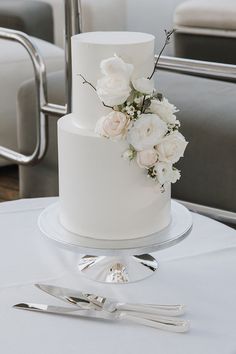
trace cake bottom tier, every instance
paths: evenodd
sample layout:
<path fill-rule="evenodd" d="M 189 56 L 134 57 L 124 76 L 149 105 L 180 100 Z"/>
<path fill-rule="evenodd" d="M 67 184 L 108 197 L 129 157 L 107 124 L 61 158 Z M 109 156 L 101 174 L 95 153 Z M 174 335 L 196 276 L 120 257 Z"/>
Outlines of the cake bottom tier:
<path fill-rule="evenodd" d="M 84 236 L 99 239 L 132 239 L 146 236 L 159 231 L 168 226 L 170 219 L 170 185 L 166 186 L 164 192 L 160 192 L 160 185 L 147 178 L 146 171 L 137 166 L 135 162 L 125 161 L 121 156 L 127 147 L 126 142 L 114 142 L 96 135 L 91 131 L 80 128 L 74 123 L 73 114 L 62 117 L 58 122 L 59 175 L 59 184 L 60 222 L 68 231 Z"/>

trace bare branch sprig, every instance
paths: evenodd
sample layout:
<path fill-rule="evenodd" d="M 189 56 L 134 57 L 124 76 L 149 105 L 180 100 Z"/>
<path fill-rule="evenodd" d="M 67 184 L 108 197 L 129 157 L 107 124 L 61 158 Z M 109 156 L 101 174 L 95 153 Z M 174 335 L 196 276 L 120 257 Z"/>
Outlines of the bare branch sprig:
<path fill-rule="evenodd" d="M 145 108 L 145 101 L 146 95 L 144 94 L 142 103 L 141 112 L 142 113 L 146 112 L 145 111 L 144 106 Z"/>
<path fill-rule="evenodd" d="M 102 101 L 101 101 L 104 107 L 111 108 L 113 110 L 115 110 L 114 107 L 107 105 Z"/>
<path fill-rule="evenodd" d="M 93 88 L 93 90 L 97 91 L 96 87 L 91 83 L 85 79 L 85 78 L 82 74 L 78 74 L 83 80 L 83 84 L 86 84 L 91 85 L 89 86 Z M 114 110 L 115 109 L 111 106 L 107 105 L 102 101 L 101 101 L 103 105 L 104 106 L 108 108 L 110 108 Z"/>
<path fill-rule="evenodd" d="M 87 84 L 91 86 L 95 91 L 97 91 L 95 86 L 91 83 L 85 79 L 85 77 L 81 74 L 78 75 L 83 79 L 83 84 Z"/>
<path fill-rule="evenodd" d="M 156 60 L 153 71 L 149 77 L 147 78 L 150 80 L 151 80 L 157 68 L 158 64 L 158 63 L 163 52 L 166 47 L 170 42 L 170 41 L 172 34 L 177 30 L 173 29 L 168 31 L 166 29 L 165 32 L 165 36 L 166 36 L 164 44 Z"/>

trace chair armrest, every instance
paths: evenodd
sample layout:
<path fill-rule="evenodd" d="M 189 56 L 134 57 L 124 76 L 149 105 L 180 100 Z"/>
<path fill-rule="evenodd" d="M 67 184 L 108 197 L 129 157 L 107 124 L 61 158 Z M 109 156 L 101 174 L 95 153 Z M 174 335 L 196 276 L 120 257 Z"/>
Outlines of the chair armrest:
<path fill-rule="evenodd" d="M 236 82 L 236 65 L 226 64 L 197 60 L 165 56 L 161 56 L 156 70 L 163 70 L 182 74 L 187 75 L 194 76 L 211 79 L 219 81 L 228 82 Z"/>

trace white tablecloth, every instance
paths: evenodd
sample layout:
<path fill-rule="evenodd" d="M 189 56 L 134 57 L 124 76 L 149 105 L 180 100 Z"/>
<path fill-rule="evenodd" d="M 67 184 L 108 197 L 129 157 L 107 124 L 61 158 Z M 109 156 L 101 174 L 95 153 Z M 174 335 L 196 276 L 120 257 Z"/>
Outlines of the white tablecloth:
<path fill-rule="evenodd" d="M 235 322 L 236 304 L 236 232 L 227 226 L 197 214 L 193 214 L 194 224 L 193 231 L 184 241 L 173 247 L 154 254 L 160 260 L 160 268 L 155 275 L 141 282 L 124 285 L 112 285 L 93 282 L 78 274 L 76 267 L 78 255 L 61 249 L 47 240 L 40 232 L 37 225 L 37 218 L 44 207 L 54 202 L 54 198 L 43 198 L 4 203 L 0 204 L 0 231 L 1 235 L 0 260 L 0 354 L 72 354 L 77 353 L 96 354 L 140 353 L 183 354 L 236 354 L 236 326 Z M 76 288 L 118 298 L 125 301 L 165 303 L 185 303 L 188 310 L 185 316 L 193 322 L 190 332 L 183 334 L 170 333 L 127 323 L 111 323 L 51 315 L 47 315 L 12 309 L 13 304 L 21 302 L 32 302 L 64 305 L 59 301 L 33 287 L 34 282 L 43 282 Z"/>

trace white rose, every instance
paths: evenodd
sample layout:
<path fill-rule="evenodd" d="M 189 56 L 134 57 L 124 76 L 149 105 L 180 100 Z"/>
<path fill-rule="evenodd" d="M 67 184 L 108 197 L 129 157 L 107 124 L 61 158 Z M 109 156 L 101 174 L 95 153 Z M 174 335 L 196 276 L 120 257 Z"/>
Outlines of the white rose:
<path fill-rule="evenodd" d="M 152 94 L 154 91 L 154 84 L 153 80 L 150 80 L 146 78 L 137 78 L 132 81 L 133 86 L 135 89 L 137 91 L 144 94 Z"/>
<path fill-rule="evenodd" d="M 99 135 L 109 138 L 121 138 L 126 134 L 129 121 L 124 113 L 123 113 L 116 111 L 112 111 L 107 115 L 100 118 L 97 123 L 95 128 L 95 132 Z"/>
<path fill-rule="evenodd" d="M 171 163 L 163 162 L 158 162 L 155 166 L 155 173 L 157 177 L 158 182 L 162 185 L 166 184 L 167 183 L 174 183 L 178 180 L 180 179 L 180 171 L 176 169 L 173 169 L 173 167 Z"/>
<path fill-rule="evenodd" d="M 129 80 L 122 75 L 113 75 L 109 76 L 105 76 L 98 80 L 97 83 L 96 88 L 98 96 L 106 105 L 111 106 L 119 105 L 124 103 L 130 95 L 131 89 Z"/>
<path fill-rule="evenodd" d="M 158 159 L 165 162 L 176 163 L 183 155 L 186 147 L 188 143 L 182 134 L 176 131 L 169 135 L 165 136 L 162 140 L 156 147 L 158 154 Z"/>
<path fill-rule="evenodd" d="M 141 114 L 139 118 L 135 122 L 128 133 L 127 138 L 128 142 L 138 151 L 140 151 L 152 148 L 160 142 L 166 133 L 168 129 L 166 123 L 161 120 L 157 115 L 153 114 Z"/>
<path fill-rule="evenodd" d="M 162 101 L 156 100 L 151 100 L 151 104 L 149 108 L 149 109 L 151 112 L 156 114 L 163 120 L 167 123 L 169 123 L 174 124 L 176 121 L 176 117 L 174 113 L 178 112 L 178 109 L 165 98 L 164 97 Z"/>
<path fill-rule="evenodd" d="M 157 161 L 158 155 L 157 157 L 157 153 L 155 149 L 147 149 L 149 150 L 144 150 L 137 153 L 137 161 L 138 165 L 142 168 L 149 168 L 153 166 Z"/>
<path fill-rule="evenodd" d="M 122 75 L 128 79 L 129 80 L 133 71 L 133 65 L 131 64 L 126 63 L 119 57 L 115 55 L 114 56 L 104 60 L 102 60 L 100 65 L 101 71 L 104 75 L 108 76 L 113 75 Z"/>

